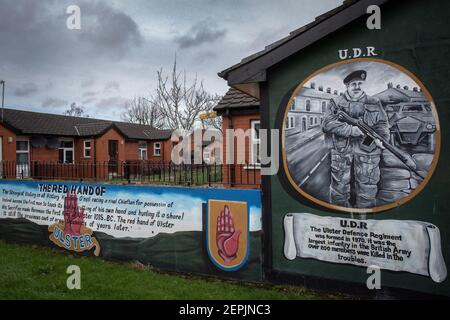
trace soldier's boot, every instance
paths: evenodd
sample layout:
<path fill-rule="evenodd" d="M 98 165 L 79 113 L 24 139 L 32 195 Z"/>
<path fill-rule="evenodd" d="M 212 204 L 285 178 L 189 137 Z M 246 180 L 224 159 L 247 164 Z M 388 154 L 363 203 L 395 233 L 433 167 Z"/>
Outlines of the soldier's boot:
<path fill-rule="evenodd" d="M 346 207 L 351 207 L 349 202 L 351 193 L 351 188 L 350 184 L 351 178 L 351 167 L 353 160 L 353 154 L 349 153 L 340 153 L 332 148 L 331 155 L 331 173 L 330 196 L 330 202 L 336 205 Z"/>
<path fill-rule="evenodd" d="M 379 167 L 380 161 L 380 154 L 355 154 L 355 168 L 354 166 L 355 174 L 356 207 L 361 208 L 370 208 L 376 206 L 376 198 L 378 190 L 378 186 L 377 185 L 380 179 L 380 171 Z"/>

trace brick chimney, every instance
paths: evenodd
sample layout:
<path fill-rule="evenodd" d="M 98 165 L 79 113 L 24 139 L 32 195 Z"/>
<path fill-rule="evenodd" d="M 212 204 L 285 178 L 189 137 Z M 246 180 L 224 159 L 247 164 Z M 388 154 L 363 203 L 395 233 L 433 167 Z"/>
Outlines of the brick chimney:
<path fill-rule="evenodd" d="M 393 88 L 393 84 L 394 83 L 390 82 L 387 84 L 387 88 L 389 89 Z"/>

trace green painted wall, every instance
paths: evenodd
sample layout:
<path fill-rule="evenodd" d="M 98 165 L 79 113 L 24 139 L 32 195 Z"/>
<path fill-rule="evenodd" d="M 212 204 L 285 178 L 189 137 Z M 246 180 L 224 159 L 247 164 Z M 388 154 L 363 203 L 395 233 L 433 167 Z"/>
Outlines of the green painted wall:
<path fill-rule="evenodd" d="M 400 207 L 377 214 L 368 214 L 367 218 L 374 219 L 418 220 L 433 223 L 440 229 L 442 241 L 442 249 L 447 266 L 450 270 L 450 172 L 449 167 L 450 74 L 450 1 L 426 1 L 417 0 L 413 1 L 392 1 L 382 7 L 382 29 L 373 31 L 366 29 L 366 17 L 354 22 L 268 70 L 268 79 L 271 128 L 277 128 L 276 120 L 282 100 L 286 93 L 320 68 L 339 61 L 338 50 L 349 48 L 363 48 L 367 46 L 375 46 L 379 58 L 394 62 L 404 67 L 418 77 L 431 94 L 436 104 L 441 126 L 441 146 L 440 159 L 435 172 L 429 183 L 422 192 L 413 199 Z M 287 192 L 280 182 L 279 175 L 271 178 L 273 269 L 277 271 L 355 282 L 365 283 L 368 276 L 365 268 L 348 265 L 342 265 L 300 258 L 290 261 L 283 256 L 284 235 L 282 222 L 285 214 L 292 212 L 306 212 L 321 216 L 333 216 L 350 218 L 350 214 L 334 211 L 325 211 L 306 202 L 302 203 Z M 401 272 L 394 272 L 382 270 L 382 286 L 403 288 L 436 294 L 450 295 L 450 275 L 444 282 L 437 284 L 427 277 Z"/>

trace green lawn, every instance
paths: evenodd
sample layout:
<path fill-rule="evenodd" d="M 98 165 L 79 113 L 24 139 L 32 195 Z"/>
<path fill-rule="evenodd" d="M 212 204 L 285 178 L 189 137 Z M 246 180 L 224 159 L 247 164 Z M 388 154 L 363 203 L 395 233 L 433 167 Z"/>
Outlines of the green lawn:
<path fill-rule="evenodd" d="M 68 252 L 57 249 L 10 244 L 0 241 L 0 299 L 338 299 L 342 296 L 320 294 L 305 290 L 301 288 L 248 284 L 204 278 L 197 276 L 162 273 L 137 263 L 122 263 L 105 261 L 99 258 L 76 256 Z M 67 275 L 66 270 L 69 265 L 78 265 L 81 270 L 81 290 L 69 290 L 66 286 Z"/>

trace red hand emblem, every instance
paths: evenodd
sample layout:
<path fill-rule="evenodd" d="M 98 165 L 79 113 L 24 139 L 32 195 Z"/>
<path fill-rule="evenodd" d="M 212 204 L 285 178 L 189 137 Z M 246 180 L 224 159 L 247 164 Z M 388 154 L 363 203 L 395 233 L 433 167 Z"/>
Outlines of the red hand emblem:
<path fill-rule="evenodd" d="M 76 194 L 72 193 L 73 194 L 68 194 L 64 201 L 64 223 L 65 221 L 64 231 L 66 234 L 78 236 L 80 233 L 81 226 L 83 225 L 84 219 L 84 208 L 79 208 L 78 204 L 78 200 Z"/>
<path fill-rule="evenodd" d="M 218 253 L 223 260 L 228 263 L 236 259 L 239 246 L 239 238 L 241 234 L 241 230 L 235 230 L 234 225 L 233 217 L 229 208 L 226 204 L 223 210 L 220 214 L 217 220 L 217 228 L 216 241 L 218 249 Z"/>

